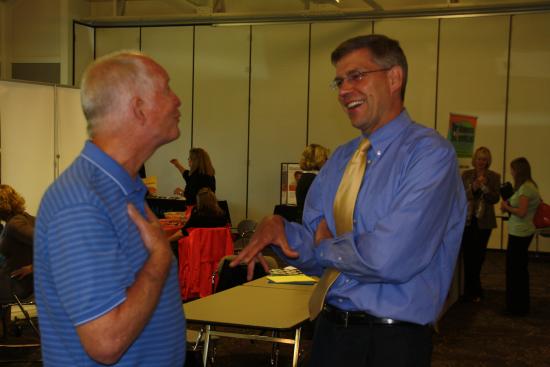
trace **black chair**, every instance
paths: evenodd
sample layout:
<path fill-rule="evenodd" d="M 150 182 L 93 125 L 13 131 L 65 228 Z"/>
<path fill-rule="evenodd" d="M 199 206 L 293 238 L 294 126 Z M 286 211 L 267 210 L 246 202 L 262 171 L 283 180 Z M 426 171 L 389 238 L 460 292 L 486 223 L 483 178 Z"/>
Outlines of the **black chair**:
<path fill-rule="evenodd" d="M 212 276 L 213 293 L 216 292 L 220 292 L 245 283 L 247 280 L 247 264 L 241 264 L 233 268 L 229 266 L 229 265 L 236 255 L 229 255 L 222 258 L 219 263 L 217 271 Z M 260 263 L 256 263 L 254 270 L 253 279 L 257 279 L 267 275 L 267 274 Z M 269 268 L 272 269 L 277 267 L 277 263 L 274 258 L 265 255 L 264 258 L 268 264 Z M 217 286 L 216 283 L 216 274 L 218 278 Z"/>
<path fill-rule="evenodd" d="M 218 204 L 223 211 L 225 212 L 226 218 L 226 223 L 228 223 L 231 227 L 231 219 L 228 204 L 226 200 L 220 200 L 222 201 L 218 201 Z"/>
<path fill-rule="evenodd" d="M 240 221 L 237 227 L 237 235 L 234 241 L 234 250 L 236 254 L 241 251 L 248 243 L 251 237 L 254 233 L 257 223 L 256 221 L 248 219 Z"/>

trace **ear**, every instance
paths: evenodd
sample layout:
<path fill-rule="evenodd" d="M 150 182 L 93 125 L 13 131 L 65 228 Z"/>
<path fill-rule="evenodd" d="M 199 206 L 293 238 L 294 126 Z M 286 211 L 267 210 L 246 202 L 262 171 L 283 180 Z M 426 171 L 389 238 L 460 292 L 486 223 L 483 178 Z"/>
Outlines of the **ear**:
<path fill-rule="evenodd" d="M 144 108 L 144 102 L 140 97 L 136 96 L 135 96 L 131 98 L 130 105 L 131 113 L 135 120 L 140 122 L 140 124 L 145 124 L 146 120 L 147 120 Z"/>
<path fill-rule="evenodd" d="M 392 94 L 397 93 L 401 94 L 401 89 L 403 82 L 403 69 L 399 66 L 393 66 L 388 72 L 388 78 L 390 90 Z"/>

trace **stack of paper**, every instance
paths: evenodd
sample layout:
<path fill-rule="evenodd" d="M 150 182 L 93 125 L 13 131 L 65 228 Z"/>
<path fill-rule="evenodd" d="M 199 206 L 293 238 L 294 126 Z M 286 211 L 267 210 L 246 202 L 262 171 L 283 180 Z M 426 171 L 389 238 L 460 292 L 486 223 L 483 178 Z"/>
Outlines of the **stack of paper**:
<path fill-rule="evenodd" d="M 274 283 L 285 284 L 300 284 L 311 285 L 316 283 L 317 279 L 311 277 L 304 274 L 298 269 L 291 266 L 289 266 L 282 269 L 274 269 L 270 270 L 270 275 L 266 277 L 270 282 Z"/>

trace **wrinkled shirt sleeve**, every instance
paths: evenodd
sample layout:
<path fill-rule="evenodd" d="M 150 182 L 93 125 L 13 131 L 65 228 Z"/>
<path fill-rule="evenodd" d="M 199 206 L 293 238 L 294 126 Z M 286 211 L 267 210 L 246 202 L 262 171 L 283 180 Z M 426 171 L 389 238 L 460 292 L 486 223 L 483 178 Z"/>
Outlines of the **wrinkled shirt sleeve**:
<path fill-rule="evenodd" d="M 321 241 L 320 245 L 314 250 L 317 263 L 324 267 L 335 267 L 350 277 L 362 282 L 405 283 L 426 268 L 444 241 L 445 231 L 448 230 L 446 221 L 449 217 L 457 195 L 465 196 L 457 172 L 455 151 L 446 147 L 425 145 L 415 148 L 397 180 L 386 183 L 395 186 L 391 200 L 385 214 L 377 218 L 368 211 L 380 213 L 382 211 L 370 202 L 379 203 L 373 198 L 377 193 L 370 192 L 357 199 L 367 198 L 367 201 L 358 201 L 355 210 L 355 225 L 359 229 L 334 238 Z M 385 174 L 374 167 L 371 174 Z M 367 168 L 366 183 L 371 178 Z M 329 221 L 329 225 L 334 231 L 334 221 Z"/>

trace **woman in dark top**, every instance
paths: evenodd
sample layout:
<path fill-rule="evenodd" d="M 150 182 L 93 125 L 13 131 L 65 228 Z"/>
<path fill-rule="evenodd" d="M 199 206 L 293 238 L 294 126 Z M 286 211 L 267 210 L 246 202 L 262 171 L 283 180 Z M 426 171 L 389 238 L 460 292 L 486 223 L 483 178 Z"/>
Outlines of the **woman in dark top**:
<path fill-rule="evenodd" d="M 188 235 L 186 228 L 208 228 L 223 227 L 228 224 L 226 213 L 220 207 L 214 193 L 209 188 L 205 187 L 200 189 L 197 195 L 197 204 L 192 211 L 189 218 L 185 224 L 183 229 L 177 232 L 168 239 L 171 241 L 177 241 L 182 237 Z"/>
<path fill-rule="evenodd" d="M 320 169 L 324 165 L 328 158 L 330 152 L 329 149 L 317 144 L 310 144 L 305 149 L 300 160 L 300 167 L 302 170 L 302 174 L 297 184 L 296 191 L 296 196 L 298 209 L 298 213 L 300 220 L 302 217 L 303 209 L 308 190 Z"/>
<path fill-rule="evenodd" d="M 174 194 L 185 196 L 187 205 L 196 205 L 196 197 L 200 189 L 204 187 L 209 187 L 214 193 L 216 190 L 215 171 L 208 154 L 203 148 L 194 148 L 190 150 L 188 160 L 190 168 L 187 169 L 176 159 L 169 160 L 181 173 L 186 183 L 185 189 L 183 190 L 179 187 L 174 190 Z"/>
<path fill-rule="evenodd" d="M 25 212 L 25 201 L 14 189 L 7 185 L 0 185 L 0 220 L 5 221 L 5 225 L 0 236 L 0 253 L 3 258 L 0 262 L 0 304 L 10 303 L 14 302 L 13 293 L 22 299 L 29 297 L 33 292 L 32 259 L 33 261 L 33 241 L 35 218 Z M 10 313 L 7 309 L 2 316 L 3 320 L 6 320 L 5 326 L 10 317 Z"/>

